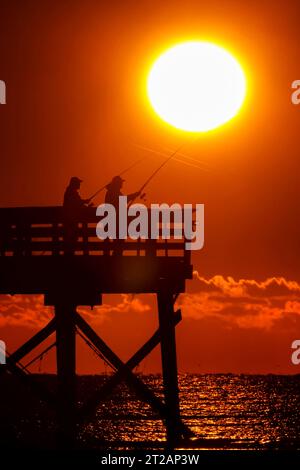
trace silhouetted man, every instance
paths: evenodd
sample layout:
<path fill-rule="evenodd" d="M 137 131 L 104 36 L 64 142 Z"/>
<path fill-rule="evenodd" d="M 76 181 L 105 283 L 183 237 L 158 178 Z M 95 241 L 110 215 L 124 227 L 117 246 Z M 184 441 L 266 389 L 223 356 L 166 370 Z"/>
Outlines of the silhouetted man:
<path fill-rule="evenodd" d="M 63 208 L 64 228 L 65 254 L 73 254 L 75 250 L 75 247 L 78 236 L 78 222 L 83 214 L 84 209 L 87 208 L 90 201 L 90 199 L 82 199 L 79 193 L 80 187 L 82 180 L 77 177 L 72 177 L 68 186 L 64 194 Z"/>
<path fill-rule="evenodd" d="M 105 197 L 105 202 L 114 206 L 116 210 L 116 229 L 117 237 L 118 239 L 119 227 L 119 197 L 124 195 L 121 190 L 125 180 L 119 176 L 115 176 L 112 180 L 106 187 L 107 191 Z M 137 191 L 137 192 L 127 195 L 127 202 L 130 202 L 140 195 L 141 191 Z M 119 248 L 112 253 L 115 255 L 122 255 L 122 250 L 123 240 L 118 240 Z"/>
<path fill-rule="evenodd" d="M 64 196 L 64 200 L 63 204 L 64 210 L 68 213 L 74 212 L 79 213 L 77 212 L 88 205 L 91 199 L 82 199 L 79 193 L 80 187 L 82 180 L 77 177 L 72 177 L 68 186 L 66 189 Z"/>
<path fill-rule="evenodd" d="M 105 203 L 109 203 L 113 205 L 116 209 L 117 212 L 119 205 L 119 196 L 123 196 L 121 189 L 125 180 L 119 176 L 115 176 L 110 183 L 106 186 L 107 192 L 105 196 Z M 129 202 L 131 201 L 140 195 L 140 191 L 127 195 L 127 201 Z"/>

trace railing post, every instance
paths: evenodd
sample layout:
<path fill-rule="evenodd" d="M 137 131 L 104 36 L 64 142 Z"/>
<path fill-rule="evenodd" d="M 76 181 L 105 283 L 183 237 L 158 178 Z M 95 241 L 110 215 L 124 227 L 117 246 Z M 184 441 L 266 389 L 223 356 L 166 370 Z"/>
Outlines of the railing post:
<path fill-rule="evenodd" d="M 56 256 L 59 255 L 59 238 L 58 234 L 59 232 L 59 228 L 58 223 L 54 222 L 52 226 L 53 232 L 52 243 L 53 241 L 53 247 L 52 254 Z"/>
<path fill-rule="evenodd" d="M 83 222 L 82 225 L 82 235 L 83 251 L 83 255 L 89 255 L 88 238 L 88 224 L 87 222 Z"/>

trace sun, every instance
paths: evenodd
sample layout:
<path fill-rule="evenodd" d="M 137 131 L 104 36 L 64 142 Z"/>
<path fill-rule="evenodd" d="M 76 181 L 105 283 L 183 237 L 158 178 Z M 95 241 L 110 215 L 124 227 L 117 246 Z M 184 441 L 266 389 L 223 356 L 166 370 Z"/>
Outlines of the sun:
<path fill-rule="evenodd" d="M 210 42 L 198 41 L 189 41 L 175 46 L 169 49 L 156 60 L 150 71 L 147 82 L 147 91 L 149 99 L 155 111 L 162 119 L 175 127 L 186 131 L 203 132 L 211 130 L 225 123 L 235 116 L 241 107 L 246 95 L 246 79 L 242 68 L 236 59 L 225 49 Z"/>

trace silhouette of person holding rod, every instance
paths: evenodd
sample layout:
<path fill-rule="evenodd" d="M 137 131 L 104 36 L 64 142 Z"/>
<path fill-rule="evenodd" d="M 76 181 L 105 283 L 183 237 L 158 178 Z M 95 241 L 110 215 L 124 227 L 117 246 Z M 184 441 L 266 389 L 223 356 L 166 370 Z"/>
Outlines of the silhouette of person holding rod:
<path fill-rule="evenodd" d="M 74 254 L 77 240 L 78 238 L 78 223 L 84 211 L 88 206 L 91 200 L 90 198 L 86 199 L 81 198 L 79 192 L 82 181 L 80 178 L 73 176 L 70 180 L 69 184 L 64 193 L 63 208 L 64 231 L 65 253 L 66 254 L 70 255 Z"/>
<path fill-rule="evenodd" d="M 114 176 L 111 181 L 106 187 L 105 203 L 110 204 L 114 206 L 116 211 L 116 231 L 118 242 L 118 248 L 113 251 L 113 255 L 122 256 L 122 247 L 125 241 L 118 239 L 119 229 L 119 197 L 124 195 L 121 190 L 125 180 L 120 176 Z M 128 203 L 138 197 L 141 193 L 141 191 L 138 191 L 127 195 L 127 201 Z"/>

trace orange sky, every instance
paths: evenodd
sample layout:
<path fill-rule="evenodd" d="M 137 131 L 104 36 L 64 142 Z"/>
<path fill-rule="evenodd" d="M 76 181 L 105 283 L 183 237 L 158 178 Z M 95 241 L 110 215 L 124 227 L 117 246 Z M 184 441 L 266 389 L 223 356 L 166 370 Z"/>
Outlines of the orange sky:
<path fill-rule="evenodd" d="M 290 364 L 290 343 L 300 335 L 300 285 L 298 261 L 300 255 L 298 135 L 300 108 L 291 104 L 291 82 L 299 78 L 298 2 L 260 1 L 129 1 L 100 2 L 96 1 L 3 1 L 0 7 L 0 78 L 7 84 L 7 104 L 0 107 L 0 141 L 2 168 L 0 176 L 0 206 L 59 205 L 70 175 L 78 175 L 84 179 L 82 193 L 87 196 L 144 154 L 135 144 L 163 151 L 176 148 L 186 141 L 183 152 L 206 163 L 210 171 L 202 172 L 171 161 L 147 188 L 148 201 L 204 203 L 206 207 L 205 224 L 205 249 L 192 255 L 196 279 L 188 284 L 188 295 L 180 297 L 184 319 L 177 329 L 179 366 L 180 371 L 219 372 L 277 372 L 299 373 L 300 369 Z M 190 134 L 174 130 L 154 116 L 145 97 L 145 77 L 151 63 L 160 52 L 169 46 L 187 39 L 209 39 L 227 47 L 241 60 L 249 81 L 249 96 L 243 110 L 235 120 L 213 133 L 200 136 L 196 142 Z M 95 327 L 125 359 L 151 333 L 157 322 L 152 298 L 105 298 L 105 306 L 94 314 L 91 320 Z M 0 336 L 13 349 L 36 331 L 37 325 L 52 313 L 44 309 L 40 298 L 3 298 L 0 304 Z M 135 191 L 161 161 L 161 157 L 149 155 L 149 160 L 126 175 L 125 191 Z M 79 372 L 96 372 L 98 363 L 90 352 L 83 350 L 78 358 Z M 158 354 L 146 360 L 145 371 L 159 369 Z M 53 358 L 44 361 L 44 370 L 53 370 Z M 124 334 L 134 324 L 133 338 Z M 108 305 L 114 304 L 111 314 Z"/>

